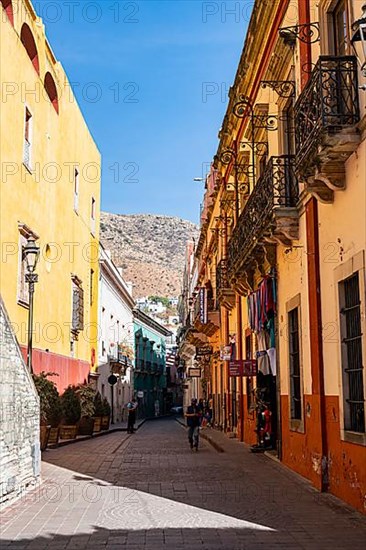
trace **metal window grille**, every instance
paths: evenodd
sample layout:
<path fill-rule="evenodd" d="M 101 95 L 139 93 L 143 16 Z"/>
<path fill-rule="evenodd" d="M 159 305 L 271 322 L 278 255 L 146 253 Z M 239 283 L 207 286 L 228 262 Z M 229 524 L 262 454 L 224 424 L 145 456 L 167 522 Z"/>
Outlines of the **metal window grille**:
<path fill-rule="evenodd" d="M 341 317 L 342 368 L 343 372 L 344 403 L 345 423 L 345 429 L 351 431 L 361 433 L 365 433 L 365 403 L 363 381 L 362 342 L 361 313 L 359 282 L 359 274 L 356 273 L 340 283 Z"/>
<path fill-rule="evenodd" d="M 73 297 L 72 320 L 72 330 L 76 333 L 84 329 L 84 293 L 82 287 L 74 282 L 73 285 Z"/>
<path fill-rule="evenodd" d="M 30 142 L 26 139 L 24 141 L 23 158 L 23 162 L 26 167 L 30 168 L 31 164 L 31 146 Z"/>
<path fill-rule="evenodd" d="M 299 322 L 299 312 L 297 307 L 288 313 L 289 331 L 289 352 L 290 374 L 290 390 L 291 412 L 291 419 L 296 420 L 302 420 L 301 391 L 300 366 L 300 345 Z"/>

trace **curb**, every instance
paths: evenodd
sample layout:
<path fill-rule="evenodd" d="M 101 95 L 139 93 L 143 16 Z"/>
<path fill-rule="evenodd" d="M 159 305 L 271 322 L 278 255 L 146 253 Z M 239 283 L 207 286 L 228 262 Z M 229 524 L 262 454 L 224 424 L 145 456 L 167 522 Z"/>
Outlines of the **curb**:
<path fill-rule="evenodd" d="M 223 447 L 211 438 L 208 434 L 201 431 L 200 432 L 200 437 L 208 442 L 216 451 L 220 453 L 224 453 L 225 451 Z M 185 428 L 187 428 L 186 427 L 185 423 L 180 420 L 176 418 L 175 417 L 176 422 Z"/>
<path fill-rule="evenodd" d="M 111 428 L 108 430 L 102 431 L 91 435 L 79 436 L 75 439 L 65 440 L 60 440 L 57 445 L 51 445 L 45 450 L 52 450 L 60 448 L 68 445 L 73 444 L 84 441 L 94 439 L 98 437 L 105 436 L 112 433 L 123 432 L 127 432 L 127 428 Z M 136 427 L 135 431 L 138 431 L 146 421 L 148 419 L 143 419 Z"/>
<path fill-rule="evenodd" d="M 210 443 L 212 447 L 214 447 L 216 451 L 220 453 L 224 453 L 225 451 L 223 447 L 211 438 L 210 437 L 210 436 L 205 433 L 200 432 L 200 437 L 201 437 Z"/>

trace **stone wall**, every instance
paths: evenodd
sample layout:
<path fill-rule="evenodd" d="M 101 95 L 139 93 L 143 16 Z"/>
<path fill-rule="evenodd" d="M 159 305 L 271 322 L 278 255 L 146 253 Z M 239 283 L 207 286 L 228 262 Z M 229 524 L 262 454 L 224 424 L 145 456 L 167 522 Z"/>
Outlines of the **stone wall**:
<path fill-rule="evenodd" d="M 6 505 L 15 498 L 21 496 L 27 488 L 35 485 L 40 477 L 40 464 L 39 425 L 40 421 L 39 410 L 39 399 L 31 377 L 26 367 L 8 317 L 3 301 L 0 296 L 0 506 Z"/>

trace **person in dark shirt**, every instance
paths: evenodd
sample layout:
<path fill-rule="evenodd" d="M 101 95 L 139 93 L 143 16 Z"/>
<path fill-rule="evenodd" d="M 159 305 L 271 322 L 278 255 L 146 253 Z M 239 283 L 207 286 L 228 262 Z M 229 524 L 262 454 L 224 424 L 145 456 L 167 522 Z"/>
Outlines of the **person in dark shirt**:
<path fill-rule="evenodd" d="M 198 452 L 199 434 L 200 421 L 202 414 L 202 410 L 197 404 L 197 399 L 191 399 L 191 405 L 187 407 L 187 411 L 185 415 L 187 420 L 188 434 L 188 438 L 191 450 L 194 448 Z"/>
<path fill-rule="evenodd" d="M 134 433 L 134 427 L 136 420 L 137 401 L 134 397 L 127 405 L 128 414 L 127 429 L 127 433 L 131 433 L 130 434 Z"/>

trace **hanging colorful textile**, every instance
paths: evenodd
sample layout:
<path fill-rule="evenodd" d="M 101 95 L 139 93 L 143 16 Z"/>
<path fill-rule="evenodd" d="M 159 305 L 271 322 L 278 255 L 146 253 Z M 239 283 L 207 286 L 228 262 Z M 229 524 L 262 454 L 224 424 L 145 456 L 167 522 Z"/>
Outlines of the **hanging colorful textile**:
<path fill-rule="evenodd" d="M 276 312 L 276 282 L 274 276 L 268 276 L 263 279 L 256 291 L 252 292 L 247 298 L 248 316 L 250 329 L 257 333 L 264 329 L 271 333 L 273 320 Z M 271 342 L 273 346 L 274 332 L 271 336 Z"/>

